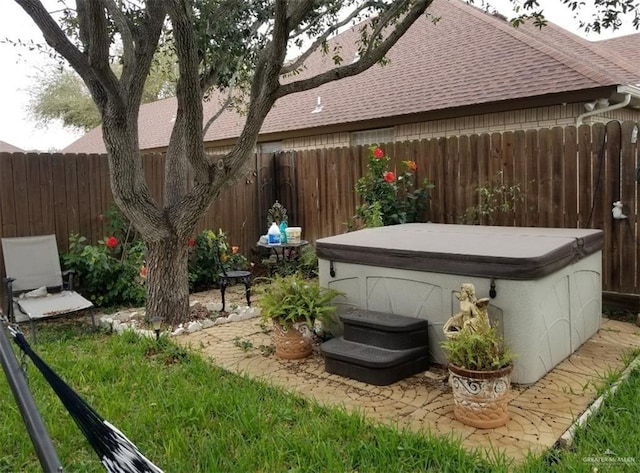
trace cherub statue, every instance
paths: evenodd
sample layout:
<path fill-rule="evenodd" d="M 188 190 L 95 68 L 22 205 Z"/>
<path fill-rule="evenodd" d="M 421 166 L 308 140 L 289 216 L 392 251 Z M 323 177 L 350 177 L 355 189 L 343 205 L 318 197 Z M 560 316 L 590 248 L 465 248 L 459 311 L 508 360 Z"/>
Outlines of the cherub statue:
<path fill-rule="evenodd" d="M 478 299 L 475 294 L 475 288 L 473 284 L 466 283 L 461 286 L 460 291 L 456 292 L 456 296 L 460 302 L 460 311 L 449 319 L 445 324 L 443 328 L 446 338 L 453 338 L 459 334 L 463 329 L 472 332 L 482 332 L 486 331 L 490 328 L 490 324 L 488 316 L 488 306 L 490 299 L 486 298 Z"/>

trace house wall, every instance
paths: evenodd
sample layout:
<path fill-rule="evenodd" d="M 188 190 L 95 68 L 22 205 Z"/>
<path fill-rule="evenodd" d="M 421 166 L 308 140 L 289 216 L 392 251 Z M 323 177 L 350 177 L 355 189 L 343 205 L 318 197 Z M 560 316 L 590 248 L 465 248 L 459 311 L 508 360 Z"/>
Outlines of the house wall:
<path fill-rule="evenodd" d="M 579 102 L 501 112 L 473 115 L 455 118 L 435 120 L 418 123 L 398 125 L 394 127 L 395 141 L 408 141 L 443 137 L 530 129 L 551 128 L 557 126 L 563 126 L 575 125 L 576 118 L 585 111 L 583 102 Z M 336 133 L 312 135 L 282 140 L 281 151 L 301 150 L 310 150 L 324 148 L 352 147 L 350 131 Z M 640 121 L 640 111 L 626 108 L 588 117 L 583 122 L 587 124 L 598 123 L 605 123 L 613 119 L 620 121 Z M 232 151 L 231 145 L 223 147 L 207 147 L 207 153 L 212 154 L 222 154 Z"/>

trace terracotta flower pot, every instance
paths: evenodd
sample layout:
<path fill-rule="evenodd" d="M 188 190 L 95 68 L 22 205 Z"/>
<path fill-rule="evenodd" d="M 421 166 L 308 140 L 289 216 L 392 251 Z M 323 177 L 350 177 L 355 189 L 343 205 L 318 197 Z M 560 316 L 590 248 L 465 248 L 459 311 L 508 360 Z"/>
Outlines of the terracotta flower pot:
<path fill-rule="evenodd" d="M 449 381 L 453 391 L 454 405 L 454 414 L 457 419 L 467 425 L 483 429 L 499 427 L 505 425 L 508 420 L 508 398 L 510 387 L 510 377 L 513 367 L 512 365 L 493 371 L 478 371 L 468 370 L 449 364 L 448 366 L 450 374 Z"/>
<path fill-rule="evenodd" d="M 310 355 L 312 351 L 312 343 L 310 338 L 306 337 L 294 326 L 285 328 L 275 321 L 273 323 L 274 328 L 273 333 L 275 348 L 275 353 L 277 357 L 285 359 L 299 359 L 304 358 Z"/>

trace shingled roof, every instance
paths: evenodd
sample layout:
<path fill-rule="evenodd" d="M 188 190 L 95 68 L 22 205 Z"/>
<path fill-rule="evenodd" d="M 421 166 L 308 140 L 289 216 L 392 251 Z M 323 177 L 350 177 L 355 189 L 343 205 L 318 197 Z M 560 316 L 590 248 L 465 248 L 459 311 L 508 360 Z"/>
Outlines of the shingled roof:
<path fill-rule="evenodd" d="M 3 141 L 0 141 L 0 152 L 6 152 L 10 153 L 19 152 L 25 152 L 25 150 L 15 146 Z"/>
<path fill-rule="evenodd" d="M 276 133 L 318 129 L 334 125 L 366 123 L 376 119 L 455 109 L 462 107 L 614 86 L 640 83 L 640 64 L 627 49 L 631 42 L 619 40 L 589 42 L 551 23 L 541 31 L 531 26 L 516 28 L 502 18 L 484 12 L 459 0 L 435 0 L 428 12 L 441 19 L 435 24 L 425 17 L 417 21 L 389 52 L 390 63 L 384 66 L 375 66 L 361 74 L 324 85 L 316 89 L 287 96 L 278 100 L 263 124 L 261 135 Z M 175 97 L 141 106 L 139 122 L 141 150 L 167 147 L 176 108 Z M 245 118 L 233 111 L 226 111 L 212 125 L 205 137 L 206 142 L 232 139 L 239 136 Z M 98 127 L 67 147 L 64 152 L 105 152 L 101 131 Z M 334 39 L 342 44 L 342 56 L 347 61 L 353 60 L 358 32 L 357 27 L 346 31 Z M 289 80 L 297 80 L 334 66 L 330 58 L 317 54 L 307 60 L 307 70 Z M 205 120 L 219 109 L 219 97 L 215 96 L 205 106 Z M 319 96 L 323 106 L 321 113 L 312 113 Z"/>

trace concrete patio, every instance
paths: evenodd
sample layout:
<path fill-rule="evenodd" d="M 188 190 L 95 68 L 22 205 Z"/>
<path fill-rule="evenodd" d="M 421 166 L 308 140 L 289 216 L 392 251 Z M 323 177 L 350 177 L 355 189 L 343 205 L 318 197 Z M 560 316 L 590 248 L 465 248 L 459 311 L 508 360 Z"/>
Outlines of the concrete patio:
<path fill-rule="evenodd" d="M 549 449 L 596 398 L 596 387 L 606 374 L 623 368 L 624 353 L 640 345 L 640 328 L 632 324 L 607 319 L 603 319 L 601 330 L 577 351 L 534 385 L 513 387 L 510 408 L 511 417 L 506 426 L 491 430 L 481 430 L 464 425 L 454 419 L 451 390 L 446 382 L 447 372 L 441 367 L 433 367 L 428 371 L 388 386 L 374 386 L 324 372 L 323 360 L 316 349 L 311 357 L 300 361 L 279 360 L 268 350 L 272 345 L 269 329 L 261 327 L 259 318 L 211 327 L 197 332 L 176 337 L 175 341 L 209 357 L 214 364 L 232 372 L 263 380 L 317 401 L 326 406 L 344 406 L 347 410 L 360 411 L 373 421 L 460 438 L 466 448 L 480 448 L 489 453 L 498 449 L 517 462 L 523 460 L 529 451 L 536 453 Z"/>

